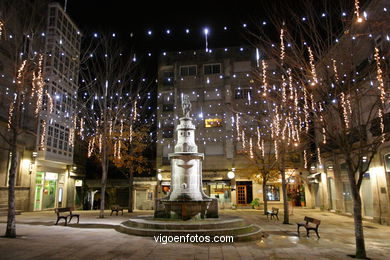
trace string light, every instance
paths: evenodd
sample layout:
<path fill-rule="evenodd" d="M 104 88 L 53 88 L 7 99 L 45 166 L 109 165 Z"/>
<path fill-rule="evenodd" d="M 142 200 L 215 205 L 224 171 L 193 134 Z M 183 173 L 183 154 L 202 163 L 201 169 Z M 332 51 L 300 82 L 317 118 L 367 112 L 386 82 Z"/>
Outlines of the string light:
<path fill-rule="evenodd" d="M 265 61 L 266 60 L 262 60 L 262 73 L 263 85 L 264 93 L 263 91 L 263 96 L 266 96 L 267 94 L 267 90 L 268 86 L 267 81 L 267 74 L 266 76 L 267 69 L 267 65 Z"/>
<path fill-rule="evenodd" d="M 117 154 L 118 159 L 121 159 L 121 148 L 123 133 L 123 120 L 121 120 L 120 133 L 118 147 L 118 154 L 117 152 L 118 156 Z"/>
<path fill-rule="evenodd" d="M 336 80 L 336 84 L 339 80 L 339 79 L 337 67 L 336 60 L 334 59 L 332 59 L 333 67 L 334 75 Z"/>
<path fill-rule="evenodd" d="M 11 104 L 10 105 L 9 111 L 8 114 L 8 123 L 7 125 L 9 130 L 11 128 L 13 115 L 14 109 L 14 105 L 16 101 L 17 97 L 17 95 L 15 92 L 14 97 L 14 98 Z"/>
<path fill-rule="evenodd" d="M 44 119 L 42 122 L 42 126 L 41 139 L 40 144 L 41 150 L 45 150 L 44 147 L 45 142 L 46 126 L 46 122 Z"/>
<path fill-rule="evenodd" d="M 285 52 L 284 39 L 284 30 L 283 27 L 280 31 L 280 56 L 281 64 L 283 67 L 284 63 Z"/>
<path fill-rule="evenodd" d="M 245 133 L 243 129 L 242 131 L 242 135 L 241 133 L 242 141 L 242 146 L 245 151 L 246 148 L 246 144 Z"/>
<path fill-rule="evenodd" d="M 384 106 L 385 102 L 385 93 L 383 77 L 383 73 L 381 67 L 380 57 L 379 50 L 376 46 L 374 56 L 376 62 L 377 76 L 378 85 L 378 89 L 380 92 L 381 107 L 378 110 L 378 115 L 380 119 L 380 125 L 382 137 L 382 144 L 384 141 L 384 135 L 383 137 L 384 129 L 384 114 L 382 110 Z"/>
<path fill-rule="evenodd" d="M 0 39 L 3 34 L 3 31 L 5 31 L 4 23 L 0 20 Z"/>
<path fill-rule="evenodd" d="M 344 93 L 345 92 L 341 92 L 341 102 L 343 113 L 344 124 L 346 129 L 349 129 L 349 123 L 348 110 L 346 101 L 346 97 Z"/>
<path fill-rule="evenodd" d="M 249 141 L 250 154 L 250 158 L 253 159 L 254 158 L 253 147 L 252 138 L 250 138 Z"/>
<path fill-rule="evenodd" d="M 241 140 L 240 139 L 240 135 L 241 135 L 240 131 L 239 120 L 239 116 L 237 112 L 236 114 L 236 125 L 237 137 L 237 141 Z"/>
<path fill-rule="evenodd" d="M 322 161 L 320 149 L 318 146 L 317 149 L 318 162 L 320 166 L 322 165 Z"/>
<path fill-rule="evenodd" d="M 356 16 L 358 24 L 359 22 L 360 24 L 363 20 L 360 15 L 360 5 L 359 0 L 355 0 L 354 2 L 355 10 L 354 12 Z"/>
<path fill-rule="evenodd" d="M 80 129 L 79 134 L 82 140 L 84 140 L 83 131 L 84 133 L 84 120 L 82 117 L 80 120 Z"/>
<path fill-rule="evenodd" d="M 313 85 L 313 86 L 318 83 L 318 79 L 317 77 L 315 65 L 314 58 L 312 51 L 310 46 L 307 46 L 307 47 L 309 54 L 309 60 L 312 74 L 313 80 L 314 81 L 310 84 Z"/>

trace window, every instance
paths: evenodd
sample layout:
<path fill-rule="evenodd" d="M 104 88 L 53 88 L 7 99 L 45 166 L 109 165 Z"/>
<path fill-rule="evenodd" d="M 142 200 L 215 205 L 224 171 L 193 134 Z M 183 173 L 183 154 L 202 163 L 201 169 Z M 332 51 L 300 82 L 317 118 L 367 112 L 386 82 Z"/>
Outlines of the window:
<path fill-rule="evenodd" d="M 208 65 L 204 65 L 204 73 L 205 75 L 214 74 L 220 74 L 221 72 L 221 64 L 206 64 Z"/>
<path fill-rule="evenodd" d="M 205 119 L 205 126 L 206 128 L 217 127 L 222 127 L 222 119 L 216 118 L 213 118 L 209 119 Z"/>
<path fill-rule="evenodd" d="M 163 85 L 167 86 L 172 85 L 173 85 L 174 78 L 174 74 L 173 71 L 164 71 L 163 74 Z"/>
<path fill-rule="evenodd" d="M 235 99 L 247 99 L 252 97 L 252 90 L 248 88 L 236 88 L 235 91 Z"/>
<path fill-rule="evenodd" d="M 180 75 L 184 77 L 185 76 L 196 76 L 197 72 L 197 66 L 195 65 L 191 65 L 187 66 L 181 66 L 180 69 Z"/>
<path fill-rule="evenodd" d="M 384 157 L 385 165 L 386 172 L 390 172 L 390 154 L 386 154 Z"/>
<path fill-rule="evenodd" d="M 279 187 L 277 187 L 273 185 L 266 185 L 266 191 L 267 200 L 270 201 L 280 201 L 280 194 Z"/>

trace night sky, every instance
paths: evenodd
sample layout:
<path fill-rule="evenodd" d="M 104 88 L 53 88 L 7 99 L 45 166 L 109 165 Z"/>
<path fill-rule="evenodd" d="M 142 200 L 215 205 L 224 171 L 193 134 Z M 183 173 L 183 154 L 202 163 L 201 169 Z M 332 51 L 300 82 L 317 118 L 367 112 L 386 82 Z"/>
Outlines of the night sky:
<path fill-rule="evenodd" d="M 84 34 L 90 34 L 96 32 L 116 33 L 120 37 L 127 37 L 129 41 L 139 51 L 146 52 L 158 52 L 178 50 L 201 49 L 205 47 L 203 28 L 207 27 L 211 30 L 208 41 L 210 48 L 236 46 L 248 44 L 244 37 L 245 32 L 244 23 L 251 24 L 255 19 L 260 23 L 265 17 L 264 11 L 261 7 L 262 2 L 272 2 L 267 0 L 229 3 L 225 1 L 187 1 L 180 3 L 172 1 L 140 1 L 132 6 L 128 4 L 135 1 L 120 0 L 112 1 L 80 0 L 68 0 L 67 11 L 74 20 Z M 148 29 L 152 30 L 152 37 L 147 34 Z M 185 33 L 186 28 L 190 28 L 190 34 Z M 171 35 L 166 34 L 167 29 L 171 29 Z M 134 37 L 131 42 L 130 35 L 133 31 Z M 224 30 L 225 25 L 229 30 Z"/>

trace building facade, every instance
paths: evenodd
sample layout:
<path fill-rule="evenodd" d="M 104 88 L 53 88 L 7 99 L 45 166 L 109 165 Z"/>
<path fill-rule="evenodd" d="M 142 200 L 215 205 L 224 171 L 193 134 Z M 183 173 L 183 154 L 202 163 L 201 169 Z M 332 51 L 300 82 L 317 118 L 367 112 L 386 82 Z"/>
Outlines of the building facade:
<path fill-rule="evenodd" d="M 386 0 L 371 1 L 364 9 L 365 18 L 359 22 L 353 22 L 351 26 L 339 39 L 320 63 L 329 61 L 331 56 L 341 61 L 349 59 L 354 66 L 350 71 L 354 72 L 356 83 L 356 87 L 360 89 L 378 89 L 377 69 L 374 54 L 376 47 L 379 51 L 386 90 L 388 94 L 388 84 L 390 49 L 389 26 L 390 16 L 387 10 L 390 6 Z M 324 165 L 312 165 L 309 180 L 308 206 L 320 208 L 347 215 L 353 215 L 353 201 L 348 176 L 347 167 L 345 159 L 335 151 L 324 154 Z M 365 219 L 388 225 L 390 224 L 390 142 L 386 141 L 381 145 L 364 176 L 360 190 L 363 207 L 363 215 Z M 369 141 L 380 135 L 379 120 L 369 122 L 370 126 L 364 136 Z M 384 110 L 384 132 L 388 133 L 390 129 L 390 111 Z M 369 110 L 372 105 L 369 96 L 362 103 L 362 109 Z M 362 156 L 361 160 L 364 165 L 368 160 L 367 156 Z M 362 117 L 366 117 L 367 113 L 362 113 Z"/>
<path fill-rule="evenodd" d="M 47 21 L 39 35 L 42 39 L 40 46 L 35 46 L 43 55 L 42 73 L 44 81 L 42 108 L 38 116 L 37 123 L 31 127 L 32 134 L 21 136 L 20 141 L 21 145 L 19 170 L 17 174 L 16 189 L 16 208 L 23 211 L 42 210 L 52 209 L 56 207 L 74 206 L 78 191 L 82 181 L 73 162 L 75 122 L 81 36 L 77 27 L 61 6 L 57 3 L 50 3 L 47 9 Z M 6 144 L 4 144 L 0 175 L 0 186 L 2 204 L 6 203 L 8 185 L 9 153 Z"/>
<path fill-rule="evenodd" d="M 252 169 L 248 160 L 245 155 L 242 141 L 236 139 L 237 117 L 241 128 L 249 131 L 257 128 L 256 123 L 246 119 L 245 115 L 258 114 L 261 97 L 254 86 L 253 73 L 257 69 L 256 50 L 252 48 L 237 47 L 239 48 L 228 48 L 164 53 L 161 57 L 158 68 L 157 149 L 157 168 L 161 176 L 158 191 L 158 197 L 163 197 L 169 192 L 170 184 L 170 163 L 168 159 L 168 154 L 173 152 L 175 140 L 175 128 L 181 115 L 181 98 L 184 93 L 189 96 L 192 107 L 191 115 L 196 126 L 196 142 L 200 152 L 205 154 L 203 165 L 203 189 L 205 193 L 214 198 L 218 198 L 220 208 L 243 207 L 248 207 L 252 200 L 259 198 L 262 202 L 263 194 L 262 186 L 255 178 L 259 173 Z M 270 203 L 278 204 L 283 202 L 280 179 L 273 183 L 269 183 L 266 190 Z"/>

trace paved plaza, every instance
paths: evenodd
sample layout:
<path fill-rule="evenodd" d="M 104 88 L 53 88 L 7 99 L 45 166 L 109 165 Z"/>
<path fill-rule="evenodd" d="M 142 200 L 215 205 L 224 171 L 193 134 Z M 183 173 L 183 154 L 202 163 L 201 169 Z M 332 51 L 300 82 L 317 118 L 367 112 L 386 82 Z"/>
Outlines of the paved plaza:
<path fill-rule="evenodd" d="M 155 242 L 153 238 L 133 236 L 117 232 L 114 227 L 131 216 L 152 214 L 152 211 L 140 211 L 117 216 L 109 216 L 108 210 L 106 219 L 97 219 L 98 211 L 80 211 L 80 224 L 61 225 L 55 226 L 56 216 L 54 212 L 26 212 L 17 217 L 17 239 L 0 238 L 0 260 L 36 259 L 117 259 L 213 259 L 353 259 L 346 255 L 354 253 L 353 218 L 324 211 L 309 209 L 294 209 L 291 221 L 292 225 L 282 225 L 283 214 L 279 215 L 280 221 L 270 221 L 258 210 L 221 210 L 222 215 L 239 216 L 244 218 L 247 222 L 260 225 L 268 236 L 262 240 L 229 244 L 213 244 L 175 243 L 163 245 Z M 364 221 L 367 255 L 372 259 L 389 259 L 390 251 L 390 227 Z M 321 238 L 317 239 L 313 232 L 308 239 L 305 235 L 305 229 L 301 230 L 301 237 L 297 237 L 295 222 L 302 221 L 305 215 L 320 219 L 322 222 L 319 229 Z M 0 232 L 4 235 L 6 217 L 0 217 Z"/>

